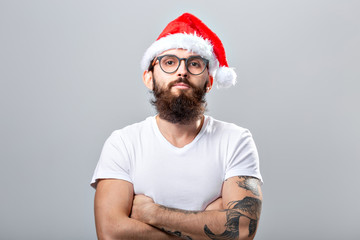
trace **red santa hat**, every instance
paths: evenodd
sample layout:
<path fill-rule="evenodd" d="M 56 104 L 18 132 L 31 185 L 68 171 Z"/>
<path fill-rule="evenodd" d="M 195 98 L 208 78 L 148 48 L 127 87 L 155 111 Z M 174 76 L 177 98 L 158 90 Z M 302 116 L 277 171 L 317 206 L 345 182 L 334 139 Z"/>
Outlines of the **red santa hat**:
<path fill-rule="evenodd" d="M 141 64 L 143 71 L 147 70 L 147 69 L 154 58 L 163 52 L 170 49 L 185 49 L 191 52 L 193 52 L 209 60 L 209 70 L 211 77 L 212 75 L 219 88 L 226 88 L 236 84 L 236 74 L 234 70 L 229 67 L 226 59 L 225 50 L 221 41 L 216 34 L 209 29 L 202 21 L 193 15 L 188 13 L 185 13 L 169 23 L 162 32 L 157 39 L 146 51 L 142 59 Z"/>

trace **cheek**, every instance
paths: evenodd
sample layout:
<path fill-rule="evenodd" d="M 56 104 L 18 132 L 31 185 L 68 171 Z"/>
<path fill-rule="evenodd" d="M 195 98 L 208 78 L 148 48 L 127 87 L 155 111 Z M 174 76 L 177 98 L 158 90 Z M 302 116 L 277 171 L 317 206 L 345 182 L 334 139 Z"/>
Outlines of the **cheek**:
<path fill-rule="evenodd" d="M 204 76 L 206 77 L 203 77 L 196 82 L 196 86 L 199 88 L 206 88 L 208 83 L 209 83 L 210 79 L 209 80 L 209 76 Z"/>
<path fill-rule="evenodd" d="M 156 82 L 161 86 L 167 86 L 169 83 L 174 81 L 178 79 L 178 76 L 175 74 L 168 74 L 164 72 L 158 67 L 158 70 L 157 68 L 155 72 L 154 70 L 154 75 L 152 75 L 156 78 Z M 190 78 L 191 80 L 191 76 L 189 76 Z"/>
<path fill-rule="evenodd" d="M 164 81 L 164 76 L 160 75 L 162 74 L 156 73 L 154 71 L 153 78 L 153 85 L 155 88 L 155 85 L 157 89 L 163 89 L 167 87 L 168 82 Z"/>

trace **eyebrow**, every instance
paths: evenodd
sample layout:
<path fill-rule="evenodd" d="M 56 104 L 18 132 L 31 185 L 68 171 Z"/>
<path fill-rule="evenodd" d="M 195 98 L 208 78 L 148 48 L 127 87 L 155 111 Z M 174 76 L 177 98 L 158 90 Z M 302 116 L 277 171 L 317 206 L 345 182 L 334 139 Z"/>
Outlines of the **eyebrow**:
<path fill-rule="evenodd" d="M 165 55 L 160 55 L 155 57 L 155 59 L 162 56 L 167 56 L 167 55 L 171 56 L 175 56 L 179 58 L 180 58 L 180 57 L 174 54 L 163 54 Z M 194 57 L 198 57 L 205 58 L 200 55 L 192 55 L 185 58 Z"/>

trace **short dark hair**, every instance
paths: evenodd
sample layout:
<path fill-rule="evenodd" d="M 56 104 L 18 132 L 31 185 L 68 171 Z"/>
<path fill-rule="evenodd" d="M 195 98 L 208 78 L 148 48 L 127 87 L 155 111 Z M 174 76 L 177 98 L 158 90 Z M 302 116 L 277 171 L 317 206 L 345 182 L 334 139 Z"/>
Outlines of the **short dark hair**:
<path fill-rule="evenodd" d="M 147 71 L 152 71 L 154 67 L 153 63 L 155 59 L 154 57 L 150 62 L 149 67 L 148 65 Z"/>

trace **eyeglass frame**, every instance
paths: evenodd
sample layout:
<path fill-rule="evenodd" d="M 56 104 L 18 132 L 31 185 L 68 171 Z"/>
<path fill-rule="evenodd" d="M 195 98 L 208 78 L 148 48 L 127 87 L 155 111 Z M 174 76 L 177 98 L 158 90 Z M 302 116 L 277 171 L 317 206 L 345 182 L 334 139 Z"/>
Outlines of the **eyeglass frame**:
<path fill-rule="evenodd" d="M 181 61 L 184 60 L 186 69 L 191 75 L 201 75 L 209 65 L 209 60 L 202 57 L 198 55 L 191 56 L 187 58 L 179 58 L 178 56 L 171 54 L 166 54 L 161 56 L 155 57 L 151 64 L 149 68 L 149 71 L 153 69 L 156 64 L 157 61 L 159 61 L 159 65 L 162 71 L 168 74 L 171 74 L 177 71 L 179 68 L 181 64 Z M 193 57 L 197 57 L 201 59 L 205 64 L 205 66 L 201 73 L 195 74 L 191 73 L 191 71 L 189 71 L 187 63 L 189 58 L 195 58 Z M 162 67 L 160 63 L 161 59 L 166 56 L 170 56 L 174 57 L 178 59 L 179 63 L 177 67 L 174 71 L 170 72 L 166 72 Z"/>

